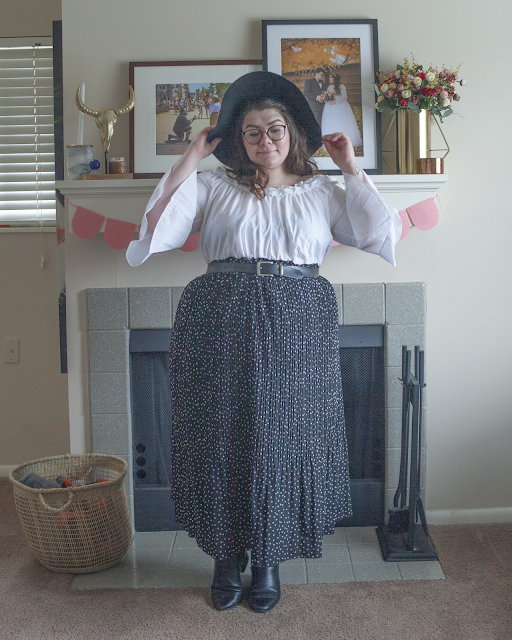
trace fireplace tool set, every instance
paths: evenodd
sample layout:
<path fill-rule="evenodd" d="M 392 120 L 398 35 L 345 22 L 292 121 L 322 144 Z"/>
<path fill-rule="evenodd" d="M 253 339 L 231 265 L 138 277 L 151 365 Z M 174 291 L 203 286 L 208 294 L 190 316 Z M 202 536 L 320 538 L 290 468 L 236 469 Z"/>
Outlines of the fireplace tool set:
<path fill-rule="evenodd" d="M 439 560 L 429 535 L 423 504 L 420 493 L 421 454 L 422 446 L 422 390 L 425 386 L 424 379 L 424 351 L 420 351 L 419 345 L 414 348 L 414 375 L 411 369 L 411 351 L 402 345 L 402 376 L 400 380 L 403 388 L 401 458 L 398 487 L 393 500 L 393 508 L 389 510 L 389 521 L 387 525 L 381 525 L 376 529 L 384 561 Z"/>

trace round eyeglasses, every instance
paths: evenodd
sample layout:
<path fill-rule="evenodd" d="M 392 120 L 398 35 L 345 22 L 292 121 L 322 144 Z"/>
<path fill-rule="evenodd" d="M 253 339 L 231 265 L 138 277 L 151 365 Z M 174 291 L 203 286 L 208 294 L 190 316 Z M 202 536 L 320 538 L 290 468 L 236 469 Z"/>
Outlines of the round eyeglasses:
<path fill-rule="evenodd" d="M 248 143 L 252 145 L 258 144 L 262 139 L 264 133 L 273 141 L 278 141 L 284 138 L 287 126 L 285 125 L 274 125 L 265 131 L 258 129 L 254 128 L 248 129 L 243 132 L 243 136 Z"/>

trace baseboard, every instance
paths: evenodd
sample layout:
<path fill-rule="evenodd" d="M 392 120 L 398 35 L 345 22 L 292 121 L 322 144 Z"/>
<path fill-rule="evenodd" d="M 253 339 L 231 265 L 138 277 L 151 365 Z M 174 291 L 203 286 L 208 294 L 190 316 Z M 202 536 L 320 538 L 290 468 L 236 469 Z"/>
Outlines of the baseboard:
<path fill-rule="evenodd" d="M 495 523 L 512 522 L 512 507 L 506 508 L 463 509 L 443 510 L 427 510 L 426 515 L 428 524 L 436 525 L 455 524 L 474 524 Z"/>
<path fill-rule="evenodd" d="M 430 510 L 426 511 L 426 516 L 428 524 L 435 525 L 462 524 L 474 524 L 495 523 L 512 522 L 512 507 L 506 508 L 463 509 L 443 510 Z M 17 465 L 0 465 L 0 477 L 8 477 L 10 473 Z"/>

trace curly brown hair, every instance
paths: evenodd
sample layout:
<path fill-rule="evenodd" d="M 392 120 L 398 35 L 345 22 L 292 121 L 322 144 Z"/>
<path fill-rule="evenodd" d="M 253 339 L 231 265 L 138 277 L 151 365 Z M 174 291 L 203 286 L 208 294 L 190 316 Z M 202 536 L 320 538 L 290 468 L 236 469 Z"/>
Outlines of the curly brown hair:
<path fill-rule="evenodd" d="M 266 169 L 253 163 L 247 155 L 243 142 L 242 125 L 246 115 L 252 110 L 260 111 L 270 108 L 274 108 L 280 112 L 287 125 L 290 137 L 290 149 L 283 167 L 292 174 L 300 176 L 311 176 L 320 173 L 314 161 L 310 159 L 307 144 L 306 136 L 302 129 L 298 127 L 286 106 L 282 103 L 271 98 L 266 98 L 250 102 L 241 111 L 237 118 L 235 130 L 240 133 L 235 138 L 235 146 L 234 150 L 235 160 L 227 171 L 228 175 L 242 185 L 248 186 L 251 193 L 259 199 L 265 198 L 265 190 L 269 180 L 269 175 Z"/>
<path fill-rule="evenodd" d="M 333 72 L 332 72 L 328 78 L 333 77 L 333 83 L 336 95 L 341 95 L 341 87 L 340 89 L 341 82 L 341 78 L 340 74 Z"/>

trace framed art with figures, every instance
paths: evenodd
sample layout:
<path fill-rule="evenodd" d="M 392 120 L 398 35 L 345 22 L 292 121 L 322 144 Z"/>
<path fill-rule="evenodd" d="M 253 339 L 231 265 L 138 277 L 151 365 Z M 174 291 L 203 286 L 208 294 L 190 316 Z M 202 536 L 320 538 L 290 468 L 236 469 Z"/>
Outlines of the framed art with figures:
<path fill-rule="evenodd" d="M 134 62 L 129 62 L 129 81 L 135 92 L 135 107 L 130 113 L 130 172 L 134 174 L 134 178 L 159 178 L 176 162 L 186 149 L 191 138 L 202 128 L 215 123 L 222 105 L 222 99 L 227 88 L 239 77 L 249 72 L 261 70 L 261 60 L 229 60 L 225 61 Z M 216 169 L 220 162 L 212 155 L 201 162 L 199 170 Z"/>
<path fill-rule="evenodd" d="M 262 20 L 263 52 L 263 69 L 277 73 L 292 81 L 304 94 L 322 130 L 323 135 L 340 131 L 346 133 L 352 141 L 359 166 L 370 174 L 382 174 L 381 124 L 380 115 L 375 108 L 375 91 L 374 87 L 378 62 L 377 20 L 369 19 L 326 20 Z M 340 174 L 339 170 L 329 156 L 323 145 L 313 157 L 320 169 L 329 173 Z"/>

